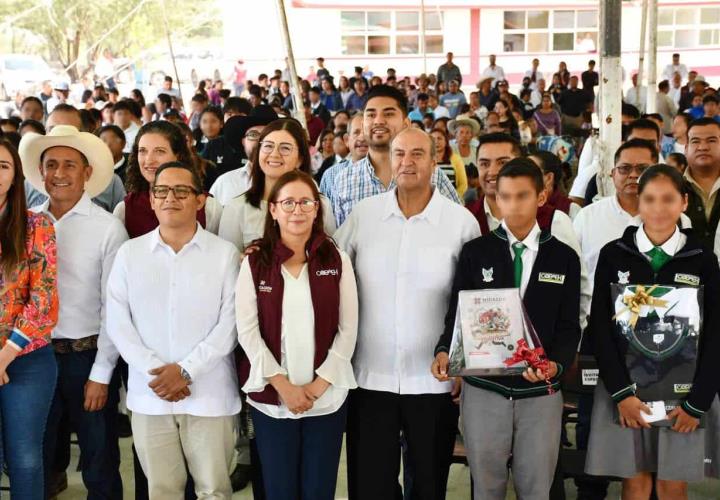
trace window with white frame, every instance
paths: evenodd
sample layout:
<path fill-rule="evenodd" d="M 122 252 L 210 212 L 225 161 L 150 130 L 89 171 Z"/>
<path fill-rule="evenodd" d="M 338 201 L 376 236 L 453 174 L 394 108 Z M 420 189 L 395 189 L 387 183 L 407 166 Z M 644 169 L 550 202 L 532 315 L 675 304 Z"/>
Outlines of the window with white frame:
<path fill-rule="evenodd" d="M 412 55 L 421 53 L 420 40 L 421 34 L 420 11 L 341 11 L 341 23 L 342 37 L 341 41 L 342 55 Z M 430 54 L 440 54 L 444 52 L 442 13 L 437 11 L 425 11 L 425 53 Z"/>
<path fill-rule="evenodd" d="M 694 7 L 660 8 L 658 12 L 658 46 L 668 48 L 689 48 L 713 46 L 720 46 L 720 6 L 716 7 Z"/>
<path fill-rule="evenodd" d="M 593 52 L 597 50 L 598 32 L 598 10 L 571 10 L 540 10 L 504 11 L 503 52 L 525 52 L 529 53 L 550 52 Z"/>

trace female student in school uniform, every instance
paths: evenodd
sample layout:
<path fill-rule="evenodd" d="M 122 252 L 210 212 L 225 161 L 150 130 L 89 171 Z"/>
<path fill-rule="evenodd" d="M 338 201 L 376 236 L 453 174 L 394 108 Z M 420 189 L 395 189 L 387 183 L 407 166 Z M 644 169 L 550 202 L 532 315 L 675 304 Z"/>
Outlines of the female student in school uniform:
<path fill-rule="evenodd" d="M 347 412 L 346 398 L 349 390 L 357 387 L 351 363 L 357 336 L 358 308 L 356 283 L 350 258 L 338 249 L 323 229 L 323 210 L 318 189 L 310 175 L 295 169 L 278 178 L 268 196 L 269 213 L 266 218 L 264 235 L 256 250 L 243 260 L 236 290 L 236 311 L 239 342 L 246 355 L 240 363 L 240 381 L 248 397 L 262 469 L 267 500 L 293 500 L 299 498 L 330 500 L 334 498 L 337 473 Z"/>
<path fill-rule="evenodd" d="M 717 307 L 720 296 L 720 271 L 716 257 L 689 231 L 679 230 L 677 223 L 687 206 L 682 175 L 675 169 L 666 165 L 656 165 L 647 169 L 640 178 L 638 188 L 641 225 L 628 227 L 622 238 L 609 243 L 600 252 L 595 278 L 590 325 L 600 372 L 600 380 L 596 389 L 586 469 L 589 474 L 623 477 L 623 500 L 645 500 L 650 497 L 654 472 L 657 478 L 656 489 L 659 500 L 679 500 L 687 498 L 687 481 L 701 481 L 706 474 L 717 475 L 717 471 L 711 471 L 716 462 L 717 446 L 711 445 L 706 453 L 706 443 L 713 443 L 718 424 L 720 406 L 716 397 L 720 375 L 720 364 L 717 358 L 720 353 L 720 318 Z M 635 394 L 635 386 L 630 378 L 623 358 L 628 346 L 615 336 L 610 284 L 619 282 L 641 284 L 677 285 L 677 279 L 686 280 L 688 276 L 697 279 L 698 286 L 704 286 L 704 313 L 699 345 L 699 357 L 692 388 L 681 406 L 671 411 L 667 418 L 673 421 L 672 427 L 651 427 L 641 415 L 651 411 Z M 706 429 L 698 429 L 700 419 L 705 414 Z M 704 460 L 707 456 L 713 460 L 707 470 Z"/>

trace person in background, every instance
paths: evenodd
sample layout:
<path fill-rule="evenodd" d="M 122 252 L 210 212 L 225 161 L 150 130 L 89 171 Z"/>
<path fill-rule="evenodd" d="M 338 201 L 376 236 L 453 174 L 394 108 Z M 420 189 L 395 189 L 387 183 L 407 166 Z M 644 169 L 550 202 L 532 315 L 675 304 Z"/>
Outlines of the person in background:
<path fill-rule="evenodd" d="M 537 123 L 539 135 L 548 136 L 558 136 L 562 135 L 562 119 L 553 106 L 551 94 L 547 92 L 542 95 L 541 106 L 534 112 L 534 117 Z"/>
<path fill-rule="evenodd" d="M 328 75 L 320 79 L 322 90 L 321 97 L 321 101 L 325 108 L 332 113 L 336 112 L 345 108 L 345 107 L 340 94 L 336 89 L 333 83 L 333 78 Z"/>
<path fill-rule="evenodd" d="M 453 80 L 457 81 L 459 87 L 462 83 L 462 75 L 458 66 L 454 64 L 453 59 L 454 55 L 451 51 L 446 54 L 446 62 L 439 66 L 436 74 L 438 83 L 446 82 L 447 83 Z"/>
<path fill-rule="evenodd" d="M 595 98 L 595 87 L 599 85 L 599 76 L 597 71 L 595 71 L 596 61 L 592 59 L 588 61 L 588 69 L 581 73 L 581 77 L 582 87 L 583 91 L 587 93 L 590 97 L 593 102 Z"/>
<path fill-rule="evenodd" d="M 451 146 L 454 153 L 460 158 L 464 165 L 474 163 L 475 159 L 475 151 L 477 144 L 477 137 L 480 132 L 480 126 L 477 120 L 467 118 L 463 119 L 451 120 L 448 124 L 448 133 L 454 137 L 454 141 L 451 141 Z"/>
<path fill-rule="evenodd" d="M 489 78 L 491 85 L 495 85 L 495 82 L 499 80 L 505 80 L 505 76 L 504 71 L 502 67 L 496 64 L 496 55 L 492 53 L 489 57 L 489 65 L 483 71 L 482 75 L 483 80 Z M 481 86 L 478 84 L 479 88 Z"/>
<path fill-rule="evenodd" d="M 720 100 L 717 95 L 713 94 L 709 94 L 704 96 L 702 101 L 703 105 L 704 113 L 704 117 L 713 119 L 720 124 Z"/>
<path fill-rule="evenodd" d="M 46 135 L 46 130 L 44 126 L 41 122 L 32 119 L 28 119 L 21 122 L 18 132 L 21 138 L 25 133 L 29 132 L 33 132 L 42 135 Z"/>
<path fill-rule="evenodd" d="M 20 117 L 23 121 L 31 119 L 39 122 L 43 122 L 45 116 L 44 113 L 44 109 L 42 101 L 38 98 L 34 96 L 28 96 L 23 99 L 20 108 Z"/>
<path fill-rule="evenodd" d="M 311 157 L 311 172 L 314 176 L 323 167 L 330 168 L 328 166 L 333 164 L 335 159 L 333 145 L 335 137 L 334 131 L 330 129 L 324 129 L 320 134 L 316 141 L 315 148 L 316 152 Z M 329 161 L 329 165 L 325 164 Z"/>
<path fill-rule="evenodd" d="M 434 159 L 438 168 L 441 168 L 455 188 L 460 198 L 463 199 L 468 186 L 468 182 L 465 168 L 466 166 L 461 157 L 451 148 L 446 133 L 439 129 L 434 129 L 430 134 L 433 139 L 434 147 Z"/>
<path fill-rule="evenodd" d="M 123 183 L 125 182 L 129 153 L 124 153 L 126 143 L 124 134 L 121 128 L 115 125 L 107 125 L 97 130 L 96 134 L 108 147 L 113 157 L 115 174 L 120 178 Z"/>
<path fill-rule="evenodd" d="M 656 112 L 662 116 L 663 120 L 663 124 L 662 131 L 664 135 L 670 134 L 672 130 L 672 122 L 673 118 L 677 113 L 677 106 L 669 94 L 670 86 L 669 82 L 667 80 L 663 80 L 658 85 L 658 91 L 656 95 Z"/>
<path fill-rule="evenodd" d="M 211 140 L 216 139 L 222 135 L 222 130 L 224 122 L 222 112 L 220 108 L 214 106 L 210 106 L 203 110 L 200 116 L 200 124 L 199 129 L 200 133 L 196 132 L 196 147 L 199 153 L 202 154 L 203 150 Z"/>
<path fill-rule="evenodd" d="M 140 127 L 139 126 L 134 119 L 132 108 L 135 107 L 125 100 L 120 100 L 112 107 L 113 124 L 121 128 L 125 137 L 125 147 L 122 153 L 129 153 L 134 143 L 134 140 Z"/>
<path fill-rule="evenodd" d="M 3 444 L 0 454 L 9 478 L 11 497 L 32 500 L 44 500 L 43 447 L 45 428 L 57 381 L 57 366 L 51 340 L 51 333 L 58 320 L 57 254 L 54 226 L 47 216 L 27 211 L 22 163 L 15 147 L 5 139 L 0 137 L 0 243 L 2 250 L 0 257 L 0 275 L 3 285 L 0 295 L 0 337 L 2 344 L 0 351 L 0 415 L 3 427 Z"/>
<path fill-rule="evenodd" d="M 672 167 L 676 169 L 681 173 L 684 173 L 687 167 L 688 163 L 686 158 L 684 154 L 674 152 L 667 155 L 666 160 L 667 164 Z"/>
<path fill-rule="evenodd" d="M 687 68 L 685 64 L 680 63 L 680 53 L 672 53 L 672 64 L 668 64 L 663 70 L 662 77 L 666 80 L 671 80 L 676 72 L 680 76 L 681 80 L 685 80 L 688 76 L 688 72 Z"/>
<path fill-rule="evenodd" d="M 476 201 L 481 194 L 482 190 L 479 179 L 479 175 L 477 167 L 473 164 L 465 166 L 466 175 L 468 183 L 468 188 L 465 193 L 464 198 L 464 204 L 468 204 Z"/>
<path fill-rule="evenodd" d="M 464 94 L 460 90 L 460 81 L 456 79 L 453 79 L 448 82 L 448 91 L 440 96 L 439 102 L 443 107 L 447 108 L 450 118 L 454 119 L 460 112 L 461 107 L 468 103 Z"/>

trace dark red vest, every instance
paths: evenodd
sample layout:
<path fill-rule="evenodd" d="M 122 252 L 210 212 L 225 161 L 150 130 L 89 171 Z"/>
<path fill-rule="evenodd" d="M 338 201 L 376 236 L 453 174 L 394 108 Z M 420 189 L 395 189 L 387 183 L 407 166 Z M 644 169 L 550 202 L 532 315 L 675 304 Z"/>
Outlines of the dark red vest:
<path fill-rule="evenodd" d="M 310 288 L 313 305 L 315 332 L 315 345 L 314 368 L 317 369 L 325 360 L 338 329 L 340 300 L 340 281 L 342 273 L 342 264 L 339 252 L 328 238 L 323 234 L 312 238 L 306 247 Z M 281 361 L 282 309 L 284 282 L 281 272 L 282 263 L 292 257 L 293 252 L 278 241 L 273 254 L 271 266 L 262 265 L 258 252 L 251 253 L 248 257 L 257 296 L 258 320 L 261 337 L 279 364 Z M 251 399 L 259 403 L 279 405 L 280 401 L 276 391 L 269 383 L 264 391 L 247 394 Z M 243 352 L 239 359 L 238 376 L 241 388 L 249 378 L 250 362 Z M 316 251 L 324 242 L 332 248 L 330 262 L 321 263 Z"/>
<path fill-rule="evenodd" d="M 134 238 L 149 233 L 158 227 L 159 223 L 150 203 L 149 192 L 132 193 L 127 194 L 124 199 L 125 207 L 125 226 L 130 238 Z M 206 222 L 205 207 L 197 212 L 197 220 L 204 229 L 206 226 Z"/>
<path fill-rule="evenodd" d="M 466 207 L 475 217 L 479 224 L 482 236 L 490 233 L 489 224 L 484 209 L 484 194 L 476 200 L 466 205 Z M 554 206 L 549 203 L 545 203 L 542 207 L 539 207 L 537 214 L 537 221 L 540 229 L 550 231 L 553 217 L 556 209 Z"/>

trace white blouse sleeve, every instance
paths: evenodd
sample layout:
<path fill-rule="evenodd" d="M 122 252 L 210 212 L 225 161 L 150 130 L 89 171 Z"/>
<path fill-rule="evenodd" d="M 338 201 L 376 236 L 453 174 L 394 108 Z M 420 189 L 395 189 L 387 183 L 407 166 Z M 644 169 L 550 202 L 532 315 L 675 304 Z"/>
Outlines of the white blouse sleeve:
<path fill-rule="evenodd" d="M 122 201 L 116 205 L 113 211 L 113 215 L 119 219 L 122 223 L 124 227 L 125 223 L 125 203 L 126 202 Z"/>
<path fill-rule="evenodd" d="M 334 386 L 343 389 L 353 389 L 357 386 L 351 362 L 357 339 L 358 317 L 358 302 L 356 282 L 352 264 L 347 254 L 341 251 L 342 267 L 342 275 L 340 281 L 340 305 L 338 331 L 325 361 L 316 369 L 316 374 L 324 379 Z"/>
<path fill-rule="evenodd" d="M 283 369 L 268 348 L 261 336 L 259 327 L 256 294 L 252 275 L 248 259 L 244 259 L 241 266 L 236 287 L 235 300 L 238 340 L 250 362 L 250 371 L 248 379 L 242 389 L 245 393 L 259 392 L 265 389 L 271 377 L 278 374 L 287 375 L 287 371 Z"/>
<path fill-rule="evenodd" d="M 223 207 L 214 197 L 207 197 L 205 206 L 206 216 L 206 225 L 205 229 L 213 234 L 218 235 L 221 217 L 223 211 Z"/>

